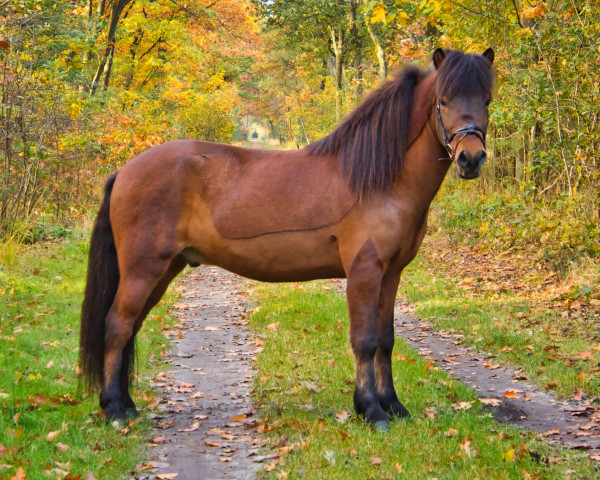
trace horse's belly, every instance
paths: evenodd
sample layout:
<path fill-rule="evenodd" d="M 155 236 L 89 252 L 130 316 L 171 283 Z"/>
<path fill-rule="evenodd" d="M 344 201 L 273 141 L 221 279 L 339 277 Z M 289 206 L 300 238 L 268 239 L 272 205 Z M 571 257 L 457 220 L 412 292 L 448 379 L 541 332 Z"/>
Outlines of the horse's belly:
<path fill-rule="evenodd" d="M 200 264 L 213 264 L 245 277 L 261 281 L 275 282 L 302 281 L 323 278 L 341 278 L 345 276 L 341 261 L 335 236 L 323 231 L 309 231 L 305 232 L 289 232 L 265 235 L 251 239 L 235 240 L 220 238 L 207 243 L 199 242 L 193 247 L 186 249 L 185 256 L 187 260 Z"/>

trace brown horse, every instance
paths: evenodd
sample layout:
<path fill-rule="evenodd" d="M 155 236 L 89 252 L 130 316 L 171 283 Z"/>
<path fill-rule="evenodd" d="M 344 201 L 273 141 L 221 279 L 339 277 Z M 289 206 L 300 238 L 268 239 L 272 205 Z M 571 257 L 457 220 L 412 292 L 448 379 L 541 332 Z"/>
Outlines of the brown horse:
<path fill-rule="evenodd" d="M 274 282 L 346 277 L 351 341 L 356 360 L 355 409 L 369 422 L 385 429 L 390 416 L 405 417 L 409 413 L 398 399 L 393 385 L 391 354 L 394 342 L 393 311 L 401 271 L 414 258 L 425 234 L 428 209 L 454 158 L 461 178 L 477 178 L 486 159 L 485 138 L 493 80 L 492 67 L 494 52 L 490 49 L 480 55 L 438 49 L 433 54 L 434 68 L 430 73 L 411 66 L 370 94 L 330 135 L 298 151 L 263 151 L 191 140 L 173 141 L 141 153 L 107 181 L 104 200 L 95 223 L 90 249 L 87 283 L 82 311 L 80 363 L 89 384 L 101 384 L 100 403 L 107 419 L 121 419 L 137 413 L 129 389 L 134 338 L 147 314 L 163 295 L 170 282 L 187 265 L 212 264 L 253 279 Z"/>

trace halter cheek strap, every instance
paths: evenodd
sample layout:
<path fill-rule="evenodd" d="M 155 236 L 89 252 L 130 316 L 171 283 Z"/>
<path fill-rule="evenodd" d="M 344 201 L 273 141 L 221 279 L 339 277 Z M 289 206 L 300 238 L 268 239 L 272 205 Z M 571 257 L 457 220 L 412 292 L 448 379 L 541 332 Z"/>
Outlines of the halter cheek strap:
<path fill-rule="evenodd" d="M 445 128 L 441 115 L 440 107 L 440 103 L 438 100 L 436 107 L 437 120 L 442 132 L 444 142 L 444 146 L 448 152 L 452 161 L 455 159 L 456 151 L 461 141 L 469 135 L 476 135 L 481 141 L 485 149 L 486 147 L 486 132 L 481 128 L 475 125 L 469 125 L 461 128 L 455 131 L 449 136 Z M 451 143 L 458 135 L 459 137 L 458 141 L 455 148 Z"/>

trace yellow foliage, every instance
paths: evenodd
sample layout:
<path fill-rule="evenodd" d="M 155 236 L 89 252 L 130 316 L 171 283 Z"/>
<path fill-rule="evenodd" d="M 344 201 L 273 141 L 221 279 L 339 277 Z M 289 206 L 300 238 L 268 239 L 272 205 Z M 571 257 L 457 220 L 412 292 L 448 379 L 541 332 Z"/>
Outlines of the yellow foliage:
<path fill-rule="evenodd" d="M 536 18 L 541 17 L 544 15 L 547 4 L 539 0 L 535 6 L 523 8 L 522 15 L 525 18 Z"/>
<path fill-rule="evenodd" d="M 382 5 L 377 5 L 373 10 L 370 20 L 370 23 L 374 23 L 385 22 L 386 17 L 387 13 L 385 9 Z"/>

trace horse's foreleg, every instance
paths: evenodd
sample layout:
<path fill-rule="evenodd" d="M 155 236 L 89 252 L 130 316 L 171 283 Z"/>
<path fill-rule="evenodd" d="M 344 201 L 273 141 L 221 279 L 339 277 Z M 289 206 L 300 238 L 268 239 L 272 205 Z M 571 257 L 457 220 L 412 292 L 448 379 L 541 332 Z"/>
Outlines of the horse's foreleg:
<path fill-rule="evenodd" d="M 398 399 L 393 383 L 393 379 L 391 362 L 391 358 L 395 340 L 394 335 L 394 307 L 399 281 L 399 274 L 394 274 L 389 276 L 384 277 L 381 287 L 379 302 L 378 317 L 377 323 L 378 345 L 377 351 L 375 355 L 375 367 L 376 389 L 380 404 L 385 411 L 397 417 L 405 417 L 410 415 L 407 410 Z"/>
<path fill-rule="evenodd" d="M 137 416 L 137 410 L 134 402 L 129 392 L 130 372 L 130 363 L 133 359 L 131 353 L 131 349 L 133 348 L 134 338 L 141 328 L 143 321 L 151 310 L 160 300 L 166 291 L 169 285 L 172 281 L 183 269 L 187 263 L 181 256 L 178 256 L 172 261 L 170 266 L 150 295 L 142 311 L 134 324 L 133 333 L 123 352 L 121 369 L 120 374 L 120 389 L 123 408 L 127 416 L 132 417 Z"/>
<path fill-rule="evenodd" d="M 374 357 L 378 346 L 377 319 L 378 304 L 383 268 L 372 241 L 368 240 L 362 247 L 354 259 L 348 275 L 347 296 L 350 320 L 350 332 L 351 342 L 356 362 L 356 376 L 354 396 L 355 408 L 358 414 L 362 414 L 369 423 L 385 425 L 389 418 L 388 414 L 383 410 L 376 391 L 374 369 Z"/>
<path fill-rule="evenodd" d="M 126 417 L 121 392 L 121 375 L 124 366 L 129 366 L 124 360 L 124 350 L 132 338 L 135 326 L 150 296 L 160 280 L 169 267 L 171 261 L 159 261 L 153 262 L 148 261 L 144 264 L 150 268 L 124 269 L 121 273 L 121 277 L 115 300 L 106 318 L 104 370 L 104 379 L 100 397 L 100 404 L 104 411 L 107 420 L 115 418 L 122 418 Z"/>

